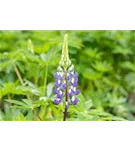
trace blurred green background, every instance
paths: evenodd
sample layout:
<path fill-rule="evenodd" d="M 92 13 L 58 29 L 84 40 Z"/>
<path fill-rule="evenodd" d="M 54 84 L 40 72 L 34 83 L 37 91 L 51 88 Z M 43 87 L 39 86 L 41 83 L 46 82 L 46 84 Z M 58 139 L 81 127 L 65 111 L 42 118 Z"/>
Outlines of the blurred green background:
<path fill-rule="evenodd" d="M 54 82 L 53 73 L 55 73 L 60 60 L 62 43 L 64 34 L 68 33 L 69 51 L 70 59 L 75 66 L 75 70 L 79 73 L 79 86 L 81 93 L 79 96 L 79 103 L 75 106 L 70 106 L 68 112 L 68 120 L 85 121 L 96 121 L 105 120 L 109 121 L 114 120 L 114 121 L 121 120 L 135 120 L 135 31 L 0 31 L 0 120 L 17 120 L 15 121 L 24 120 L 62 120 L 63 116 L 63 103 L 57 106 L 53 104 L 54 96 L 53 90 Z"/>

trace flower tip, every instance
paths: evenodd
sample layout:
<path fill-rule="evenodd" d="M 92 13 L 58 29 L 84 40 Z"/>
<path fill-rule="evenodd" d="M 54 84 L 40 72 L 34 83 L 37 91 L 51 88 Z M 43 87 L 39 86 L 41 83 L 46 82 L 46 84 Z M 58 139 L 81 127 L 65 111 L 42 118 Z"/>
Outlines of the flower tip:
<path fill-rule="evenodd" d="M 65 32 L 64 38 L 68 39 L 66 38 L 68 38 L 68 34 L 66 33 Z"/>

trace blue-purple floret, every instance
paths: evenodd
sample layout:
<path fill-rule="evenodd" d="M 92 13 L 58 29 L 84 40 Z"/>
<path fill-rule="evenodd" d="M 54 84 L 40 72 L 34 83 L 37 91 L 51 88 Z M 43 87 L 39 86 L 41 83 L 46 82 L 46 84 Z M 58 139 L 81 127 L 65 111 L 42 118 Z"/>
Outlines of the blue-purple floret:
<path fill-rule="evenodd" d="M 61 99 L 60 98 L 56 98 L 54 101 L 54 104 L 58 105 L 61 101 Z"/>
<path fill-rule="evenodd" d="M 62 83 L 62 81 L 61 80 L 56 80 L 55 85 L 58 89 L 61 85 Z"/>
<path fill-rule="evenodd" d="M 74 74 L 71 80 L 71 85 L 75 87 L 78 85 L 78 78 L 77 74 Z"/>
<path fill-rule="evenodd" d="M 57 98 L 58 98 L 62 99 L 63 95 L 63 92 L 62 91 L 58 91 L 57 94 Z"/>
<path fill-rule="evenodd" d="M 69 89 L 68 94 L 69 97 L 72 97 L 73 95 L 74 94 L 72 89 Z"/>
<path fill-rule="evenodd" d="M 65 90 L 67 86 L 66 83 L 63 83 L 62 85 L 62 89 Z"/>
<path fill-rule="evenodd" d="M 73 99 L 75 100 L 71 100 L 72 105 L 76 105 L 78 101 L 78 98 Z"/>
<path fill-rule="evenodd" d="M 57 94 L 59 90 L 58 88 L 54 88 L 54 93 L 56 93 Z"/>
<path fill-rule="evenodd" d="M 74 94 L 77 95 L 80 93 L 80 90 L 78 89 L 74 91 Z"/>

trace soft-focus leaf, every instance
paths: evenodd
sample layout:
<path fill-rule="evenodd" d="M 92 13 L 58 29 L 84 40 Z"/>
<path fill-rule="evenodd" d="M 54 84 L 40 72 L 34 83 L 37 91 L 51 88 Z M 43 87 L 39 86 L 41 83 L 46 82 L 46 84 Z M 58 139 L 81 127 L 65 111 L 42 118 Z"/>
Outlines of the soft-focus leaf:
<path fill-rule="evenodd" d="M 28 106 L 24 103 L 16 100 L 10 100 L 6 99 L 8 100 L 4 100 L 10 103 L 22 106 Z"/>

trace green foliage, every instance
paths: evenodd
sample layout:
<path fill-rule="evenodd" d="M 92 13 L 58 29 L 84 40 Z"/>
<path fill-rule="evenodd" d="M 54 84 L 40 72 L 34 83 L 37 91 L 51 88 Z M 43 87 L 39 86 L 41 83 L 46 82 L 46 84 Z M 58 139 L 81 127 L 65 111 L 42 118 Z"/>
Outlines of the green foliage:
<path fill-rule="evenodd" d="M 77 121 L 82 120 L 86 121 L 89 120 L 93 121 L 110 120 L 116 121 L 120 120 L 135 120 L 135 45 L 135 31 L 67 31 L 69 39 L 69 53 L 71 61 L 75 64 L 75 69 L 79 74 L 79 88 L 81 89 L 81 93 L 78 97 L 80 102 L 75 106 L 70 106 L 68 112 L 68 120 L 72 120 Z M 0 31 L 0 120 L 11 120 L 20 121 L 41 120 L 47 121 L 56 120 L 62 120 L 64 108 L 62 103 L 58 106 L 53 104 L 54 97 L 53 88 L 54 83 L 53 74 L 56 70 L 58 64 L 60 60 L 63 37 L 66 31 Z"/>

